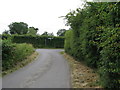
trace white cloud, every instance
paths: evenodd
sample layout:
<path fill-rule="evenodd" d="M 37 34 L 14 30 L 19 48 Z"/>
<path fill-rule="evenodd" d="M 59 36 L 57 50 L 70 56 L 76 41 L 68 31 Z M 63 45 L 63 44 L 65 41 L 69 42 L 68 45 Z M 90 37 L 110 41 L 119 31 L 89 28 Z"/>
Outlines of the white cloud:
<path fill-rule="evenodd" d="M 29 26 L 33 26 L 37 28 L 39 28 L 39 32 L 40 34 L 44 32 L 44 31 L 53 32 L 54 32 L 54 35 L 59 29 L 66 28 L 66 29 L 69 27 L 66 27 L 63 19 L 57 17 L 64 16 L 71 10 L 69 9 L 74 10 L 82 5 L 82 1 L 80 0 L 1 0 L 0 3 L 0 13 L 1 11 L 0 18 L 1 22 L 0 23 L 0 33 L 1 33 L 6 29 L 8 29 L 8 25 L 13 22 L 24 22 L 28 24 Z"/>

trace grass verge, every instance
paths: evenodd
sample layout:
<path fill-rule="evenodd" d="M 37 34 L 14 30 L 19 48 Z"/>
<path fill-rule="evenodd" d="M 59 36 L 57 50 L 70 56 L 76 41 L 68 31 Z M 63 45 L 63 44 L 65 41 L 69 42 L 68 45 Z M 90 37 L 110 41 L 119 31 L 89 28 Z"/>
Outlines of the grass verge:
<path fill-rule="evenodd" d="M 96 72 L 95 70 L 91 69 L 91 68 L 86 66 L 83 62 L 80 62 L 74 59 L 74 58 L 67 54 L 63 52 L 59 52 L 65 57 L 69 64 L 71 69 L 70 68 L 71 72 L 71 82 L 72 88 L 101 88 L 101 86 L 99 84 L 99 76 Z"/>
<path fill-rule="evenodd" d="M 2 72 L 2 77 L 17 70 L 23 67 L 28 64 L 34 60 L 35 60 L 35 59 L 38 55 L 37 51 L 36 53 L 35 51 L 33 54 L 29 56 L 24 60 L 22 60 L 22 62 L 17 63 L 16 66 L 13 67 L 13 68 L 6 71 Z"/>

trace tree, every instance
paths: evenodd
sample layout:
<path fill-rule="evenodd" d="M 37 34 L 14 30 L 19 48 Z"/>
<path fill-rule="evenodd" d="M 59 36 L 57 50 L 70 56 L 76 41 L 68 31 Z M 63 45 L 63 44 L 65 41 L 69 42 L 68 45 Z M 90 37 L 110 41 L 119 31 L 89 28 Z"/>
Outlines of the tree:
<path fill-rule="evenodd" d="M 53 31 L 52 33 L 48 33 L 46 30 L 42 35 L 43 36 L 54 36 Z"/>
<path fill-rule="evenodd" d="M 52 33 L 48 33 L 48 36 L 54 36 L 53 31 Z"/>
<path fill-rule="evenodd" d="M 10 31 L 6 30 L 1 34 L 9 34 L 9 32 Z"/>
<path fill-rule="evenodd" d="M 42 36 L 48 36 L 48 32 L 46 31 L 42 34 L 40 35 Z"/>
<path fill-rule="evenodd" d="M 10 30 L 10 34 L 17 34 L 22 35 L 23 34 L 27 34 L 28 30 L 28 24 L 27 24 L 23 22 L 14 22 L 8 26 Z"/>
<path fill-rule="evenodd" d="M 59 31 L 58 29 L 57 36 L 64 36 L 66 31 L 66 29 L 60 29 Z"/>
<path fill-rule="evenodd" d="M 32 35 L 36 35 L 38 30 L 38 28 L 30 27 L 28 29 L 28 33 L 26 34 Z"/>

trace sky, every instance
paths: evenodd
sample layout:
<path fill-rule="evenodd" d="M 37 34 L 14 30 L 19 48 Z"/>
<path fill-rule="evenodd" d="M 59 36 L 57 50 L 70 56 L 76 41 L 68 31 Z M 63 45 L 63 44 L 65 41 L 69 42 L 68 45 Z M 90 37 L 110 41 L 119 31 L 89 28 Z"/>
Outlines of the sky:
<path fill-rule="evenodd" d="M 65 26 L 65 20 L 62 19 L 64 18 L 59 18 L 60 16 L 64 16 L 72 10 L 76 10 L 76 8 L 79 8 L 83 6 L 83 1 L 81 0 L 1 0 L 0 3 L 0 20 L 0 35 L 3 31 L 8 30 L 9 30 L 8 25 L 12 23 L 13 22 L 23 22 L 27 23 L 29 27 L 34 26 L 32 27 L 39 28 L 39 29 L 38 33 L 41 34 L 45 31 L 49 32 L 49 33 L 53 32 L 55 36 L 57 32 L 60 29 L 69 29 L 69 27 L 67 26 Z"/>

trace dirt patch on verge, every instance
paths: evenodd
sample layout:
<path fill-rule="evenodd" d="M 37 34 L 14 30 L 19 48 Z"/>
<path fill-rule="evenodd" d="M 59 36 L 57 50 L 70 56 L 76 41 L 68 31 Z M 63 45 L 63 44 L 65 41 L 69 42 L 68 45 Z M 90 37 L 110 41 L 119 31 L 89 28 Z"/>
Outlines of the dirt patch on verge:
<path fill-rule="evenodd" d="M 70 65 L 71 73 L 71 80 L 72 88 L 100 88 L 102 87 L 98 84 L 99 80 L 99 76 L 94 70 L 89 67 L 88 67 L 84 64 L 81 62 L 76 61 L 74 58 L 69 55 L 65 53 L 63 54 L 66 59 Z"/>
<path fill-rule="evenodd" d="M 2 72 L 2 77 L 17 70 L 23 67 L 28 64 L 34 60 L 35 60 L 35 59 L 38 55 L 37 51 L 36 53 L 35 51 L 33 54 L 29 56 L 24 60 L 16 64 L 12 69 Z"/>

